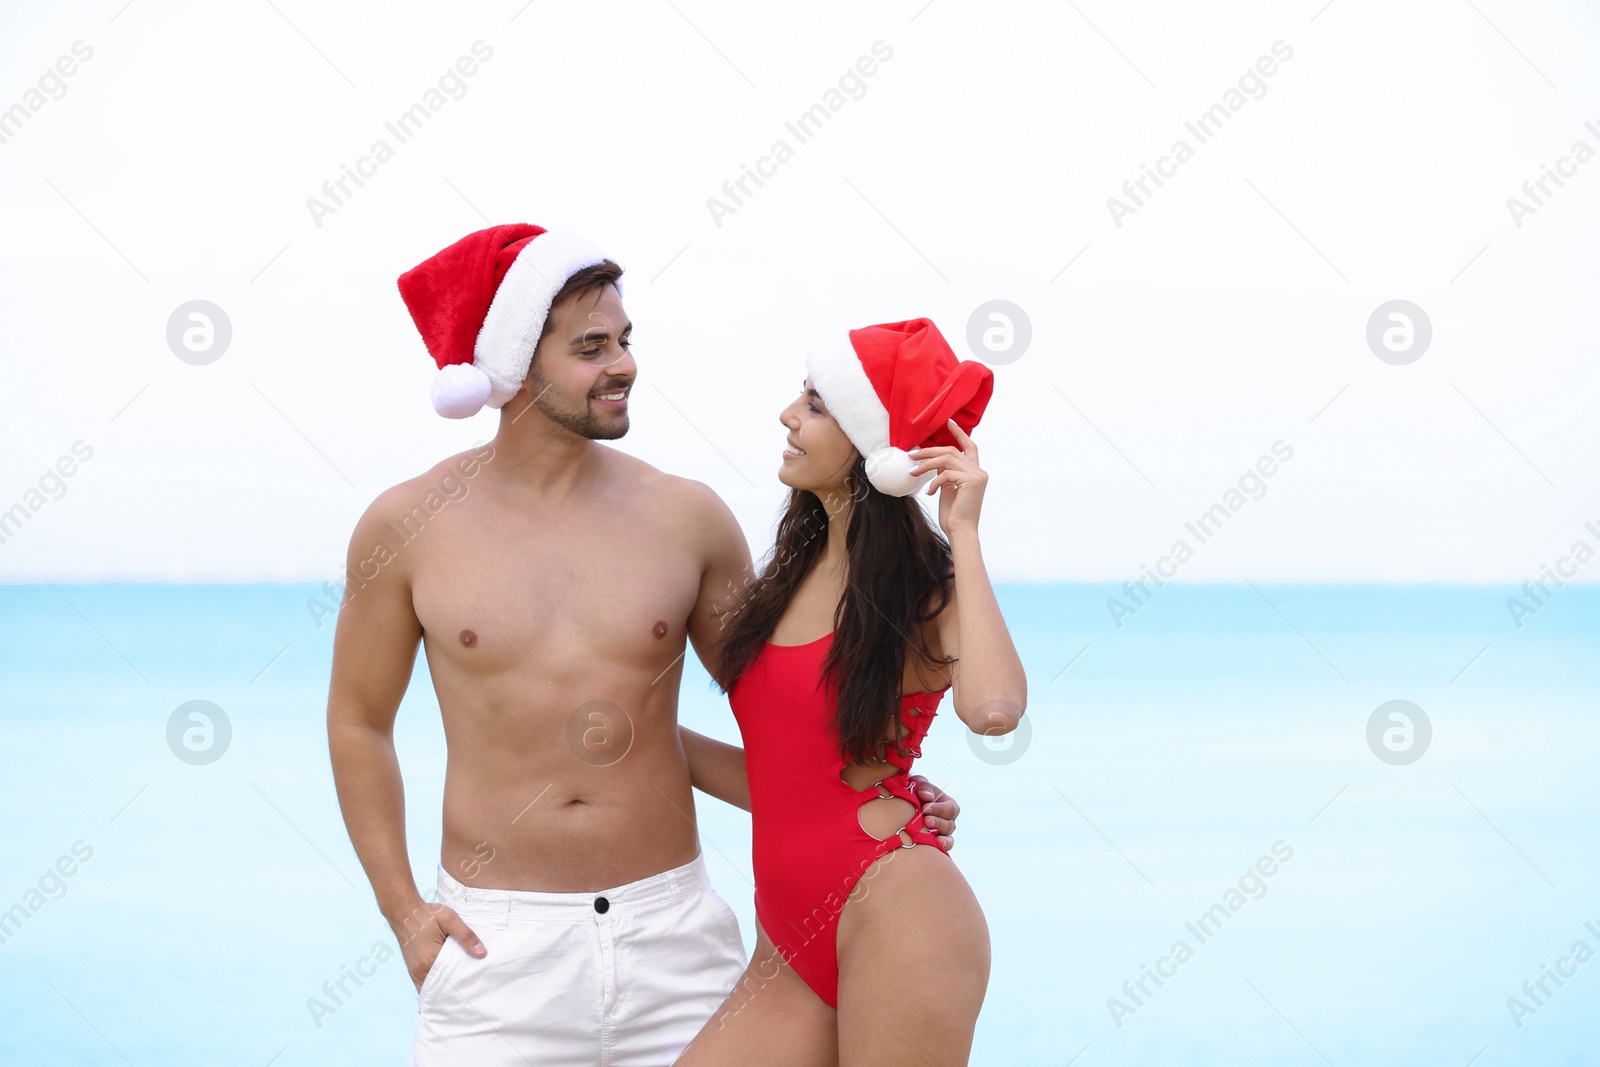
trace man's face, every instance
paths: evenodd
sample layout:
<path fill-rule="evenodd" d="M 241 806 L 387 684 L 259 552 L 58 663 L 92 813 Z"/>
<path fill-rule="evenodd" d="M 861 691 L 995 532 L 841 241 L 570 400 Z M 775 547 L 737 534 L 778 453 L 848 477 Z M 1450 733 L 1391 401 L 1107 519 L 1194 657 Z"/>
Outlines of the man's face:
<path fill-rule="evenodd" d="M 533 405 L 547 418 L 578 435 L 595 440 L 620 439 L 629 429 L 627 399 L 638 370 L 629 352 L 631 327 L 614 285 L 568 298 L 552 307 L 544 336 L 537 346 L 526 385 Z"/>

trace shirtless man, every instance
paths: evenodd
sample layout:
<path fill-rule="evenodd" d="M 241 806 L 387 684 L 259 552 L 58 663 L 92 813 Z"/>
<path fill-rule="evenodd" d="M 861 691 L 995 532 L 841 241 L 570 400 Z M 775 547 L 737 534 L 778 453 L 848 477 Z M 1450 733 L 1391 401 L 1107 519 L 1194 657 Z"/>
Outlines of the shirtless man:
<path fill-rule="evenodd" d="M 742 751 L 677 727 L 676 706 L 686 640 L 706 662 L 750 567 L 749 549 L 727 506 L 704 484 L 668 475 L 597 442 L 621 437 L 628 428 L 627 398 L 636 374 L 615 264 L 577 238 L 528 226 L 503 226 L 473 234 L 401 277 L 401 291 L 440 369 L 433 400 L 442 415 L 470 414 L 486 402 L 502 412 L 495 438 L 379 495 L 360 519 L 350 542 L 345 600 L 337 625 L 328 711 L 329 744 L 338 796 L 350 837 L 420 993 L 414 1064 L 602 1064 L 665 1066 L 686 1046 L 739 979 L 746 963 L 735 917 L 707 881 L 695 824 L 691 762 L 742 760 Z M 406 848 L 403 791 L 391 731 L 421 641 L 439 702 L 448 750 L 436 902 L 425 902 L 414 882 Z M 948 836 L 958 808 L 925 781 L 919 790 L 932 827 Z"/>

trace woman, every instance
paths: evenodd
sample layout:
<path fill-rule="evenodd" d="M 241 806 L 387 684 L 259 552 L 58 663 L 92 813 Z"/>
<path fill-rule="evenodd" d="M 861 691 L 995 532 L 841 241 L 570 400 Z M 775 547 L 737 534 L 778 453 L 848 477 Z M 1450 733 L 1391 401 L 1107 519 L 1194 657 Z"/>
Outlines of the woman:
<path fill-rule="evenodd" d="M 1005 733 L 1016 727 L 1026 701 L 1026 680 L 983 565 L 977 529 L 986 480 L 970 436 L 992 391 L 992 373 L 981 364 L 958 361 L 931 321 L 920 319 L 853 330 L 837 346 L 809 357 L 805 389 L 779 416 L 789 435 L 778 477 L 791 490 L 772 554 L 759 578 L 727 615 L 718 678 L 741 725 L 745 753 L 720 745 L 722 759 L 690 753 L 697 786 L 752 811 L 758 944 L 741 983 L 678 1061 L 681 1065 L 966 1064 L 987 981 L 990 949 L 985 921 L 970 887 L 924 823 L 907 774 L 946 689 L 959 719 L 977 733 Z M 918 490 L 937 495 L 940 532 L 932 527 L 913 496 Z"/>

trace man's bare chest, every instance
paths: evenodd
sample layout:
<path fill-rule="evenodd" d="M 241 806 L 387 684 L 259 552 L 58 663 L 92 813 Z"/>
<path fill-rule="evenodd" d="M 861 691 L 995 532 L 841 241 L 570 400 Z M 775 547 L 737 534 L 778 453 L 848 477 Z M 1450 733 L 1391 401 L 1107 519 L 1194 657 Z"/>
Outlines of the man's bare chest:
<path fill-rule="evenodd" d="M 641 511 L 613 515 L 545 517 L 499 513 L 475 515 L 464 510 L 457 522 L 428 531 L 440 534 L 416 555 L 411 581 L 414 610 L 422 623 L 430 657 L 443 654 L 475 671 L 529 666 L 548 676 L 587 670 L 663 667 L 681 651 L 689 617 L 698 597 L 703 562 L 685 534 Z"/>

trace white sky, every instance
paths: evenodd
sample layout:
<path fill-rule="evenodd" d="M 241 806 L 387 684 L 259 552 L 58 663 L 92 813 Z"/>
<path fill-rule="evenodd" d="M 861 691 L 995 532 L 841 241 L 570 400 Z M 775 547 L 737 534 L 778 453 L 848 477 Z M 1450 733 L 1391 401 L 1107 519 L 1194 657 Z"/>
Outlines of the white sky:
<path fill-rule="evenodd" d="M 1519 229 L 1505 202 L 1581 139 L 1600 150 L 1599 15 L 1593 5 L 1475 0 L 1185 4 L 821 3 L 782 13 L 704 0 L 607 4 L 198 2 L 103 0 L 0 7 L 0 109 L 12 106 L 80 39 L 94 54 L 0 147 L 5 413 L 0 422 L 0 511 L 19 501 L 79 439 L 94 453 L 0 550 L 0 581 L 321 579 L 337 575 L 352 522 L 380 490 L 493 433 L 497 413 L 455 423 L 433 415 L 426 394 L 434 370 L 394 288 L 401 271 L 488 222 L 526 221 L 581 232 L 623 263 L 641 370 L 626 449 L 721 492 L 762 552 L 777 504 L 778 413 L 803 375 L 801 343 L 820 325 L 931 316 L 960 349 L 972 309 L 994 297 L 1020 304 L 1033 323 L 1031 349 L 1004 367 L 978 439 L 993 480 L 984 522 L 994 576 L 1006 580 L 1135 578 L 1279 439 L 1295 454 L 1180 572 L 1183 579 L 1524 581 L 1600 523 L 1596 275 L 1600 158 L 1586 162 Z M 164 340 L 168 315 L 195 297 L 220 304 L 233 324 L 231 348 L 207 367 L 180 362 Z M 1396 297 L 1416 302 L 1432 319 L 1432 347 L 1409 366 L 1382 363 L 1365 345 L 1368 315 Z M 494 54 L 407 144 L 384 130 L 480 39 Z M 1293 54 L 1205 145 L 1184 130 L 1281 39 Z M 806 144 L 784 130 L 880 40 L 893 54 Z M 1105 203 L 1182 136 L 1195 154 L 1119 229 Z M 317 227 L 305 202 L 382 136 L 395 156 Z M 706 201 L 783 137 L 795 155 L 719 227 Z"/>

